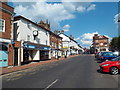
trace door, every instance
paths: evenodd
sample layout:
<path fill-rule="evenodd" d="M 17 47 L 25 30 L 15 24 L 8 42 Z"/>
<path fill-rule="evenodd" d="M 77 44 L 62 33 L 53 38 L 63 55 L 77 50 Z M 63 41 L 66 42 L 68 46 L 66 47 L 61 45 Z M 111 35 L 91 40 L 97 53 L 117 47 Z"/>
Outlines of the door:
<path fill-rule="evenodd" d="M 14 65 L 17 66 L 18 64 L 18 48 L 14 48 Z"/>
<path fill-rule="evenodd" d="M 118 67 L 120 71 L 120 59 L 118 62 Z"/>

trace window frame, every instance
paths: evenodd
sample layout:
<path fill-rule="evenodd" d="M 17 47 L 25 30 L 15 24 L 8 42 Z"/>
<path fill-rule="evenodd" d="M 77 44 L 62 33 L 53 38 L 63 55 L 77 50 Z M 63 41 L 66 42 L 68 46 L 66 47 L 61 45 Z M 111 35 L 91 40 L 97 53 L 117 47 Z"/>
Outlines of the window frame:
<path fill-rule="evenodd" d="M 0 17 L 0 21 L 4 21 L 3 30 L 0 30 L 0 32 L 5 32 L 5 20 L 1 18 Z M 1 27 L 2 27 L 2 26 L 1 25 Z"/>

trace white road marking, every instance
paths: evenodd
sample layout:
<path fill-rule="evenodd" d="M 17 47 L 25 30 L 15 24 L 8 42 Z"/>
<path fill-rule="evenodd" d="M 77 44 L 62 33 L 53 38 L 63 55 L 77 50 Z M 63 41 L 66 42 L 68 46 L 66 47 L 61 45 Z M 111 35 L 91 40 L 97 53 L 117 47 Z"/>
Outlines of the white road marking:
<path fill-rule="evenodd" d="M 57 78 L 56 80 L 46 87 L 44 90 L 47 90 L 49 88 L 59 80 Z"/>

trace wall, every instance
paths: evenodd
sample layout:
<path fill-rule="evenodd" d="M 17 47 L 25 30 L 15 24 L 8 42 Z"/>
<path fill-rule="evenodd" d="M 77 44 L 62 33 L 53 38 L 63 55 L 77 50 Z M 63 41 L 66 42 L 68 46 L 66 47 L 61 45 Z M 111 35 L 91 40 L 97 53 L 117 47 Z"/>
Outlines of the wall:
<path fill-rule="evenodd" d="M 28 24 L 29 22 L 25 20 L 22 19 L 22 20 L 15 21 L 14 23 L 17 23 L 19 27 L 18 28 L 17 33 L 19 33 L 18 36 L 17 41 L 24 40 L 24 41 L 28 41 L 27 36 L 29 35 L 30 36 L 30 40 L 29 41 L 33 43 L 41 44 L 46 45 L 46 41 L 47 39 L 47 44 L 49 47 L 50 43 L 50 35 L 48 31 L 47 32 L 47 36 L 46 34 L 46 30 L 43 29 L 39 27 L 32 24 L 31 23 L 31 28 L 32 29 L 28 28 Z M 34 39 L 33 32 L 34 30 L 38 30 L 39 33 L 35 40 Z"/>
<path fill-rule="evenodd" d="M 5 32 L 0 32 L 0 38 L 9 39 L 11 39 L 11 29 L 12 28 L 11 24 L 12 26 L 10 18 L 12 17 L 12 15 L 3 11 L 0 10 L 0 18 L 4 19 L 5 21 Z M 11 11 L 12 13 L 14 10 L 15 9 L 11 7 L 6 4 L 2 4 L 0 1 L 0 7 L 5 8 Z"/>

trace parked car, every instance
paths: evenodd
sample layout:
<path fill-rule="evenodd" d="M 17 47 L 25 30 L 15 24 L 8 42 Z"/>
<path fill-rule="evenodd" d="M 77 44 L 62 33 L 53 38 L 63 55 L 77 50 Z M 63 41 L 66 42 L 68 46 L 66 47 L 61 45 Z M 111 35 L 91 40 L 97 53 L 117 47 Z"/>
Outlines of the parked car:
<path fill-rule="evenodd" d="M 115 75 L 119 73 L 120 71 L 120 56 L 111 60 L 106 61 L 100 64 L 100 71 L 105 72 L 111 73 L 111 74 Z"/>
<path fill-rule="evenodd" d="M 102 52 L 103 53 L 106 51 L 101 51 L 96 54 L 96 59 L 99 60 L 101 59 Z"/>
<path fill-rule="evenodd" d="M 100 55 L 100 59 L 102 62 L 106 60 L 110 60 L 119 56 L 119 52 L 103 52 L 101 56 Z"/>

